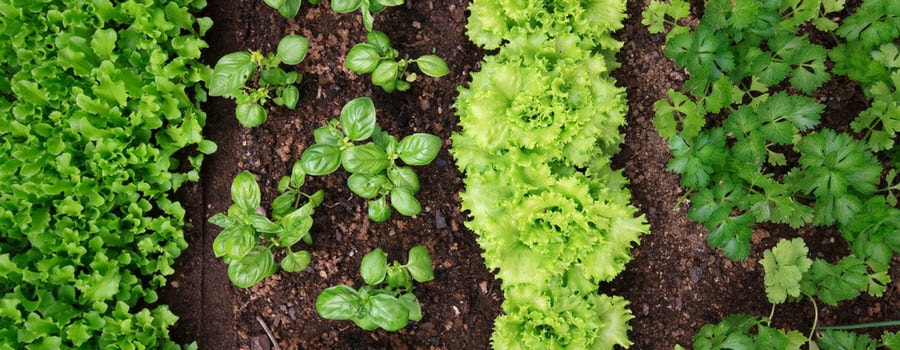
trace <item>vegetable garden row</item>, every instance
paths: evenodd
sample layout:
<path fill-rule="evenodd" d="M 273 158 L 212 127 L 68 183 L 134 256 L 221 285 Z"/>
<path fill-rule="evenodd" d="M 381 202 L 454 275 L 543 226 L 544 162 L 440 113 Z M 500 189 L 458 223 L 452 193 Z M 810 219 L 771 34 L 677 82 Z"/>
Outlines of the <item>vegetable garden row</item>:
<path fill-rule="evenodd" d="M 464 224 L 480 247 L 485 266 L 501 281 L 502 313 L 495 320 L 490 346 L 497 349 L 627 349 L 639 335 L 631 331 L 632 305 L 623 296 L 598 293 L 598 287 L 619 277 L 652 227 L 631 198 L 628 178 L 612 164 L 624 141 L 628 106 L 626 92 L 610 74 L 616 70 L 627 3 L 621 0 L 473 0 L 468 6 L 466 36 L 488 52 L 452 105 L 459 122 L 448 142 L 426 131 L 397 136 L 382 128 L 386 117 L 376 114 L 377 94 L 336 102 L 341 112 L 313 131 L 310 142 L 271 192 L 249 167 L 232 178 L 229 210 L 203 219 L 222 229 L 208 250 L 227 267 L 227 277 L 237 288 L 251 288 L 274 275 L 305 271 L 315 258 L 318 212 L 330 210 L 330 188 L 313 188 L 312 178 L 340 176 L 373 224 L 412 220 L 430 210 L 417 196 L 429 183 L 416 169 L 432 164 L 445 144 L 464 178 L 460 209 L 469 217 Z M 206 34 L 216 28 L 211 19 L 199 15 L 207 6 L 206 0 L 155 1 L 151 0 L 0 0 L 0 50 L 4 75 L 0 83 L 0 349 L 60 349 L 204 348 L 204 343 L 177 344 L 168 334 L 179 318 L 158 295 L 174 271 L 173 264 L 186 248 L 184 208 L 171 198 L 182 185 L 199 180 L 203 158 L 216 154 L 218 145 L 204 138 L 207 117 L 202 107 L 210 95 L 235 100 L 234 116 L 246 129 L 264 125 L 273 109 L 295 109 L 307 83 L 298 68 L 310 49 L 310 39 L 298 34 L 284 35 L 269 54 L 252 48 L 224 55 L 208 66 Z M 735 314 L 694 331 L 694 349 L 900 349 L 900 335 L 877 327 L 900 325 L 900 320 L 840 327 L 812 322 L 808 329 L 777 328 L 777 305 L 803 302 L 818 311 L 866 294 L 877 298 L 892 294 L 891 265 L 900 249 L 900 154 L 895 146 L 900 123 L 900 9 L 889 0 L 868 0 L 847 5 L 841 0 L 709 0 L 693 6 L 683 0 L 652 1 L 643 6 L 644 29 L 665 38 L 665 55 L 688 73 L 685 83 L 654 104 L 653 125 L 672 151 L 668 169 L 679 175 L 688 218 L 706 227 L 709 246 L 728 259 L 745 260 L 755 248 L 762 252 L 763 288 L 772 308 L 768 315 Z M 359 267 L 362 285 L 339 284 L 315 292 L 312 304 L 323 322 L 350 322 L 368 332 L 397 332 L 421 320 L 431 307 L 417 296 L 413 287 L 442 277 L 432 260 L 435 246 L 404 246 L 405 257 L 391 256 L 379 247 L 363 253 Z M 384 11 L 400 10 L 404 0 L 341 0 L 303 4 L 298 0 L 265 0 L 268 9 L 293 22 L 302 6 L 319 6 L 362 22 L 367 41 L 353 44 L 340 65 L 387 94 L 412 94 L 423 79 L 443 79 L 451 70 L 440 51 L 409 58 L 374 20 Z M 834 262 L 816 256 L 802 236 L 784 237 L 771 247 L 754 247 L 754 236 L 763 225 L 802 228 L 835 228 L 846 242 L 847 255 Z M 844 124 L 822 117 L 830 107 L 816 93 L 827 81 L 842 78 L 859 85 L 867 108 Z M 263 193 L 279 193 L 269 204 Z"/>

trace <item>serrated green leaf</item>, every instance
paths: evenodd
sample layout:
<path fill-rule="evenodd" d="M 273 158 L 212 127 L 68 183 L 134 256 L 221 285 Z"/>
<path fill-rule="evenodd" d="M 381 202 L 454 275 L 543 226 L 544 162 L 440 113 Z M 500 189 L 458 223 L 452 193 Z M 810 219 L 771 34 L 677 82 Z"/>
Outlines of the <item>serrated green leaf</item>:
<path fill-rule="evenodd" d="M 799 298 L 801 291 L 800 282 L 806 272 L 812 264 L 812 260 L 807 257 L 808 249 L 801 237 L 790 240 L 783 239 L 773 248 L 764 252 L 764 257 L 759 261 L 765 270 L 764 282 L 768 299 L 772 304 L 779 304 L 785 302 L 788 297 Z"/>

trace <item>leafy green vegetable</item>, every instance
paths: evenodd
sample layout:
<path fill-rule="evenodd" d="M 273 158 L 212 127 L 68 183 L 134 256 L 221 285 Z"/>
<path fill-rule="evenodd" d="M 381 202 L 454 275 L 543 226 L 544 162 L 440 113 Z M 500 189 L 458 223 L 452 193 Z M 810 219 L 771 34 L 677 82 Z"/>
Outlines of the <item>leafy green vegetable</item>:
<path fill-rule="evenodd" d="M 765 270 L 765 279 L 766 293 L 770 302 L 774 304 L 783 303 L 789 297 L 796 298 L 800 296 L 800 282 L 803 276 L 813 264 L 812 260 L 807 257 L 808 249 L 802 239 L 796 238 L 792 240 L 782 240 L 771 250 L 764 251 L 764 257 L 760 262 Z"/>
<path fill-rule="evenodd" d="M 141 2 L 137 1 L 62 1 L 28 2 L 0 0 L 0 53 L 4 57 L 0 91 L 0 193 L 0 317 L 0 347 L 9 349 L 102 348 L 180 348 L 169 337 L 169 329 L 178 319 L 166 305 L 159 305 L 158 289 L 165 285 L 175 260 L 188 245 L 183 233 L 185 209 L 169 197 L 187 181 L 196 181 L 205 155 L 216 151 L 216 145 L 201 135 L 207 119 L 199 105 L 208 97 L 199 84 L 211 71 L 201 61 L 200 52 L 208 46 L 202 38 L 212 24 L 211 19 L 194 17 L 206 5 L 204 1 Z"/>
<path fill-rule="evenodd" d="M 287 72 L 280 68 L 280 64 L 297 65 L 306 57 L 310 42 L 305 37 L 297 35 L 287 35 L 280 40 L 276 51 L 266 56 L 257 51 L 229 53 L 220 58 L 217 62 L 211 76 L 207 81 L 210 95 L 236 99 L 236 117 L 243 126 L 250 128 L 261 125 L 268 118 L 264 106 L 273 91 L 276 97 L 271 100 L 277 105 L 294 109 L 299 99 L 299 91 L 296 85 L 303 79 L 297 71 Z M 258 82 L 258 89 L 247 86 L 255 77 Z"/>
<path fill-rule="evenodd" d="M 499 348 L 543 349 L 560 348 L 610 348 L 630 345 L 627 321 L 633 318 L 622 298 L 597 294 L 597 283 L 613 279 L 631 258 L 630 249 L 649 228 L 630 203 L 625 178 L 610 167 L 610 158 L 617 152 L 627 106 L 622 91 L 608 73 L 617 66 L 613 55 L 622 46 L 610 34 L 623 26 L 625 2 L 616 0 L 577 2 L 549 0 L 526 3 L 502 0 L 476 0 L 471 3 L 466 35 L 477 45 L 499 51 L 485 58 L 468 87 L 463 87 L 454 106 L 460 118 L 461 132 L 452 134 L 453 153 L 458 167 L 465 173 L 465 191 L 460 194 L 463 210 L 472 215 L 466 225 L 476 233 L 487 265 L 502 281 L 504 314 L 496 320 L 492 343 Z"/>
<path fill-rule="evenodd" d="M 431 259 L 426 248 L 422 245 L 410 249 L 407 264 L 402 265 L 395 261 L 391 264 L 387 264 L 387 255 L 379 247 L 363 256 L 360 272 L 366 285 L 357 290 L 345 285 L 339 285 L 327 288 L 321 292 L 316 301 L 316 309 L 321 317 L 333 320 L 350 320 L 364 330 L 384 329 L 388 331 L 396 331 L 405 327 L 409 321 L 419 321 L 422 317 L 421 307 L 418 300 L 412 291 L 412 281 L 427 282 L 434 278 Z"/>
<path fill-rule="evenodd" d="M 305 150 L 298 163 L 304 172 L 313 175 L 327 175 L 342 167 L 351 174 L 346 181 L 350 190 L 361 197 L 369 199 L 369 218 L 376 222 L 382 222 L 390 217 L 392 207 L 405 216 L 416 216 L 421 210 L 421 205 L 414 196 L 421 189 L 418 177 L 411 167 L 396 164 L 398 158 L 408 165 L 427 165 L 436 158 L 441 146 L 441 140 L 432 134 L 418 133 L 405 137 L 398 142 L 395 137 L 381 130 L 376 123 L 376 113 L 373 101 L 366 96 L 349 101 L 342 109 L 339 121 L 333 119 L 326 125 L 315 130 L 316 143 Z M 371 139 L 372 143 L 356 144 Z"/>
<path fill-rule="evenodd" d="M 216 257 L 221 258 L 228 266 L 228 275 L 233 284 L 242 288 L 249 288 L 277 271 L 279 266 L 275 261 L 273 249 L 283 248 L 286 252 L 280 263 L 280 267 L 287 272 L 297 272 L 306 268 L 311 260 L 307 251 L 293 251 L 293 246 L 301 241 L 311 245 L 312 239 L 309 233 L 313 222 L 312 217 L 314 210 L 322 201 L 323 194 L 321 190 L 309 196 L 298 190 L 303 185 L 305 174 L 298 160 L 294 165 L 291 175 L 283 177 L 279 184 L 279 191 L 283 193 L 272 202 L 274 221 L 263 215 L 257 213 L 261 200 L 261 193 L 257 182 L 250 172 L 244 171 L 238 174 L 232 182 L 231 193 L 234 204 L 228 210 L 228 215 L 218 213 L 210 218 L 208 222 L 224 228 L 213 242 L 213 250 Z M 301 207 L 299 203 L 305 197 L 307 201 Z"/>

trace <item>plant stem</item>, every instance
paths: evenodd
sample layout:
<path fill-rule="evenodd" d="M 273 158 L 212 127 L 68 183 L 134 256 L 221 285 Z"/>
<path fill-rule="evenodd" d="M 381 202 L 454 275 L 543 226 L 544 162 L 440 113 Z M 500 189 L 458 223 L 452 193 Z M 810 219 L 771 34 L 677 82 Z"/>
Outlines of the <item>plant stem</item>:
<path fill-rule="evenodd" d="M 685 193 L 685 194 L 681 196 L 675 206 L 674 205 L 673 211 L 677 211 L 682 203 L 691 195 L 694 193 L 694 189 L 688 189 Z"/>
<path fill-rule="evenodd" d="M 819 327 L 820 330 L 850 330 L 866 328 L 885 327 L 896 326 L 900 326 L 900 320 L 894 320 L 890 321 L 874 322 L 868 323 L 851 325 L 837 326 L 829 326 Z"/>
<path fill-rule="evenodd" d="M 776 305 L 777 304 L 772 304 L 772 306 L 769 317 L 768 318 L 766 326 L 771 326 L 771 323 L 774 316 Z"/>
<path fill-rule="evenodd" d="M 817 304 L 813 298 L 809 295 L 807 295 L 807 296 L 813 305 L 814 309 L 814 318 L 810 333 L 807 339 L 807 343 L 810 343 L 811 341 L 817 326 L 818 316 L 818 309 Z"/>

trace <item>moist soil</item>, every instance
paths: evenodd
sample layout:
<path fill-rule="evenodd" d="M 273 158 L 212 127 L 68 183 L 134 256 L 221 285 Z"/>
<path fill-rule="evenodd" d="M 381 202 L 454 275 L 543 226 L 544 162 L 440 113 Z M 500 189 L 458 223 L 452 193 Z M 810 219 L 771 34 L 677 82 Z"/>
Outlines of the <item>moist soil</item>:
<path fill-rule="evenodd" d="M 186 185 L 177 195 L 189 213 L 186 237 L 190 246 L 176 262 L 176 271 L 160 298 L 181 318 L 170 333 L 180 343 L 196 342 L 203 349 L 489 349 L 494 319 L 501 313 L 502 291 L 481 257 L 474 233 L 464 226 L 467 213 L 459 211 L 462 177 L 449 153 L 451 133 L 459 130 L 452 106 L 459 86 L 467 85 L 470 73 L 477 70 L 486 52 L 470 43 L 465 35 L 468 0 L 416 0 L 375 15 L 375 28 L 386 33 L 403 58 L 435 53 L 446 59 L 451 73 L 441 78 L 420 77 L 409 91 L 388 94 L 345 67 L 343 56 L 355 44 L 366 40 L 359 13 L 335 14 L 326 0 L 316 6 L 304 3 L 297 18 L 286 20 L 262 1 L 210 0 L 204 14 L 216 23 L 207 35 L 206 62 L 211 66 L 226 53 L 250 49 L 271 53 L 283 35 L 300 34 L 311 40 L 307 58 L 295 68 L 303 75 L 298 106 L 294 111 L 268 104 L 268 119 L 262 126 L 247 130 L 235 121 L 233 100 L 211 97 L 205 106 L 208 115 L 206 137 L 219 145 L 218 151 L 206 158 L 199 183 Z M 647 1 L 629 1 L 626 26 L 615 35 L 625 43 L 617 58 L 623 65 L 614 74 L 619 85 L 626 87 L 630 109 L 623 148 L 613 161 L 631 181 L 632 201 L 650 222 L 652 234 L 644 236 L 625 272 L 612 282 L 600 284 L 597 292 L 627 297 L 635 317 L 630 323 L 633 349 L 670 349 L 676 344 L 691 345 L 693 333 L 736 312 L 766 317 L 772 309 L 765 296 L 759 258 L 782 237 L 804 237 L 813 255 L 834 262 L 848 253 L 846 243 L 834 229 L 812 228 L 794 230 L 782 225 L 761 225 L 754 234 L 750 259 L 733 262 L 706 244 L 707 230 L 686 218 L 689 201 L 678 205 L 684 193 L 677 175 L 665 169 L 671 153 L 652 125 L 653 103 L 687 79 L 686 73 L 663 55 L 664 35 L 651 35 L 640 22 L 640 14 Z M 399 137 L 423 131 L 443 138 L 443 148 L 431 165 L 415 168 L 423 185 L 418 197 L 424 210 L 413 218 L 395 214 L 383 224 L 368 220 L 365 201 L 346 189 L 346 172 L 308 178 L 303 190 L 309 194 L 323 188 L 327 196 L 314 215 L 313 246 L 303 246 L 313 254 L 309 268 L 297 273 L 279 273 L 246 290 L 229 283 L 224 263 L 214 257 L 211 246 L 220 229 L 206 222 L 213 214 L 228 211 L 232 178 L 245 169 L 258 177 L 266 209 L 277 195 L 277 182 L 313 141 L 313 130 L 338 115 L 343 104 L 362 95 L 373 98 L 381 128 Z M 435 280 L 415 285 L 415 292 L 422 303 L 424 318 L 397 332 L 362 331 L 349 321 L 329 321 L 318 317 L 314 300 L 323 289 L 338 284 L 360 287 L 359 264 L 364 254 L 380 246 L 391 258 L 405 262 L 407 249 L 419 245 L 427 246 L 433 260 Z M 819 324 L 834 325 L 900 319 L 900 270 L 896 258 L 891 271 L 893 281 L 882 298 L 863 297 L 819 310 Z M 848 81 L 832 80 L 816 96 L 829 105 L 825 123 L 844 125 L 866 105 L 860 90 Z M 777 308 L 773 325 L 807 333 L 815 314 L 810 302 L 797 302 Z"/>

